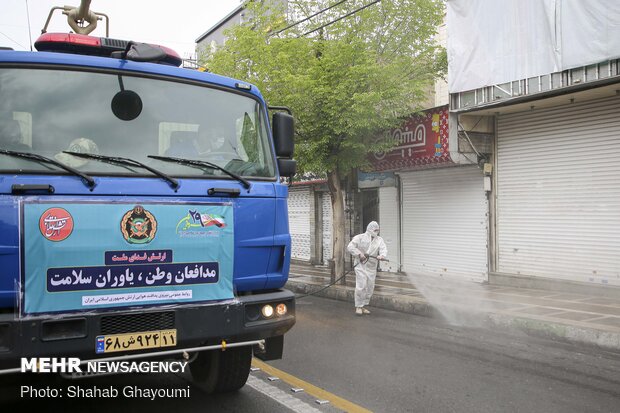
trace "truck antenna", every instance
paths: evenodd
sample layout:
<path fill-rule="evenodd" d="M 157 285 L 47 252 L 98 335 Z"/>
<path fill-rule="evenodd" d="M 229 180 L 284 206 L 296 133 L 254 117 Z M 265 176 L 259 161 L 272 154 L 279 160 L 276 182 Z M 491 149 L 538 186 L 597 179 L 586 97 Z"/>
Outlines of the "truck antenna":
<path fill-rule="evenodd" d="M 30 51 L 33 51 L 32 43 L 31 24 L 30 20 L 29 11 L 28 0 L 25 0 L 26 5 L 27 19 L 28 25 L 29 43 Z"/>

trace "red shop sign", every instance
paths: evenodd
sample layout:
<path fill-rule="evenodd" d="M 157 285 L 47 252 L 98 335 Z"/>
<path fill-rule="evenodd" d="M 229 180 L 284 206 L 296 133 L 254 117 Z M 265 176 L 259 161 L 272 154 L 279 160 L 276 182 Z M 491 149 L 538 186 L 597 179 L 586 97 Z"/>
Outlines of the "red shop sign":
<path fill-rule="evenodd" d="M 376 171 L 393 170 L 416 167 L 433 166 L 452 162 L 448 149 L 448 106 L 429 110 L 420 115 L 413 115 L 399 128 L 390 131 L 390 138 L 395 142 L 395 146 L 391 151 L 371 154 L 371 161 Z"/>

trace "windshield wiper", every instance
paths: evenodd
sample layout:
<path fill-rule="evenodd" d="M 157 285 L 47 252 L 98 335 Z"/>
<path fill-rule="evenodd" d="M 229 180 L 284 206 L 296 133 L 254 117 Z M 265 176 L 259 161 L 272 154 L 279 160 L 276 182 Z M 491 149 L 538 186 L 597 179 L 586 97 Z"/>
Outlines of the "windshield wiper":
<path fill-rule="evenodd" d="M 134 166 L 142 168 L 147 170 L 165 180 L 169 183 L 172 188 L 176 191 L 180 186 L 177 180 L 169 176 L 164 173 L 138 161 L 129 158 L 100 155 L 88 153 L 83 153 L 68 151 L 62 151 L 65 153 L 75 156 L 90 159 L 98 160 L 104 162 L 114 163 L 122 165 Z"/>
<path fill-rule="evenodd" d="M 241 183 L 245 189 L 249 189 L 251 187 L 251 183 L 245 179 L 238 175 L 216 164 L 206 161 L 164 156 L 148 155 L 149 158 L 170 162 L 174 162 L 185 165 L 189 165 L 218 170 L 226 174 L 235 179 Z"/>
<path fill-rule="evenodd" d="M 56 166 L 74 175 L 79 176 L 88 187 L 92 190 L 96 184 L 93 178 L 77 170 L 54 159 L 50 158 L 37 154 L 27 152 L 15 151 L 0 149 L 0 154 L 3 154 L 11 156 L 40 162 Z"/>

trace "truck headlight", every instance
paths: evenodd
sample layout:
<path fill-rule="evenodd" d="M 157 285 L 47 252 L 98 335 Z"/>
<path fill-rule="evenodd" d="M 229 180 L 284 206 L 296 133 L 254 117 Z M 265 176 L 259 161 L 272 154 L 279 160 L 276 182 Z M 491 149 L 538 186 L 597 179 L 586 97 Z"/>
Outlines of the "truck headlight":
<path fill-rule="evenodd" d="M 261 312 L 263 316 L 263 317 L 268 318 L 272 317 L 274 313 L 274 310 L 272 306 L 267 304 L 262 307 Z"/>
<path fill-rule="evenodd" d="M 278 316 L 282 316 L 286 315 L 288 311 L 287 306 L 283 303 L 276 305 L 276 313 Z"/>

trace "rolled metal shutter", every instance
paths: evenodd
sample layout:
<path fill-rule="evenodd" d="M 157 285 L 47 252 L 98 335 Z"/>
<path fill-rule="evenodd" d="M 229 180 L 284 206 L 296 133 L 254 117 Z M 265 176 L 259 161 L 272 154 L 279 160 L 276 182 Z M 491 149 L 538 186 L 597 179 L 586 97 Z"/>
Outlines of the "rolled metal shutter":
<path fill-rule="evenodd" d="M 387 259 L 390 261 L 380 263 L 380 268 L 384 271 L 395 272 L 399 270 L 399 238 L 398 234 L 399 226 L 399 219 L 398 189 L 395 187 L 381 187 L 379 190 L 379 221 L 381 237 L 384 239 L 388 252 Z"/>
<path fill-rule="evenodd" d="M 327 264 L 328 260 L 332 259 L 333 255 L 332 250 L 332 212 L 331 197 L 329 192 L 323 192 L 321 197 L 322 229 L 322 234 L 323 238 L 322 242 L 323 248 L 323 263 Z"/>
<path fill-rule="evenodd" d="M 505 115 L 498 117 L 497 177 L 497 271 L 503 273 L 615 285 L 620 284 L 620 97 Z"/>
<path fill-rule="evenodd" d="M 288 202 L 289 218 L 289 225 L 291 236 L 291 257 L 294 259 L 309 261 L 311 259 L 310 214 L 311 199 L 310 192 L 308 187 L 291 188 L 289 192 Z"/>
<path fill-rule="evenodd" d="M 462 279 L 477 281 L 485 281 L 488 277 L 488 257 L 487 253 L 488 225 L 488 204 L 483 187 L 482 171 L 476 166 L 433 169 L 401 174 L 402 224 L 402 249 L 403 271 L 411 273 L 452 276 Z"/>

